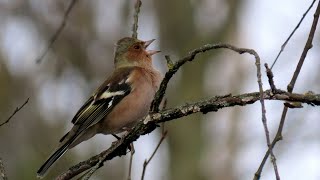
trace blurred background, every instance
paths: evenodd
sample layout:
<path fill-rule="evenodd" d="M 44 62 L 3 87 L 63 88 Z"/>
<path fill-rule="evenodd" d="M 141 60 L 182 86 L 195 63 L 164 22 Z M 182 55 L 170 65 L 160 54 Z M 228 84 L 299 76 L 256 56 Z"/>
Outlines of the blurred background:
<path fill-rule="evenodd" d="M 71 119 L 88 97 L 113 69 L 113 51 L 115 42 L 125 36 L 131 36 L 132 17 L 134 1 L 116 0 L 104 0 L 78 1 L 71 13 L 66 26 L 56 42 L 40 64 L 34 62 L 46 47 L 49 40 L 60 24 L 69 2 L 64 0 L 0 0 L 0 122 L 5 121 L 16 107 L 20 105 L 30 96 L 29 103 L 7 124 L 0 128 L 0 156 L 3 160 L 9 180 L 20 179 L 35 179 L 37 170 L 56 147 L 60 138 L 71 128 Z M 154 64 L 162 73 L 166 72 L 165 55 L 170 54 L 173 61 L 187 54 L 187 52 L 204 44 L 223 42 L 242 47 L 255 49 L 261 57 L 263 63 L 272 63 L 285 40 L 296 25 L 310 4 L 312 0 L 270 0 L 266 1 L 242 0 L 201 0 L 197 1 L 175 0 L 142 0 L 138 37 L 143 40 L 157 39 L 150 49 L 159 49 L 163 52 L 154 57 Z M 169 132 L 168 136 L 147 168 L 145 179 L 160 180 L 209 180 L 213 179 L 230 180 L 252 179 L 266 151 L 266 142 L 262 124 L 260 103 L 242 107 L 227 108 L 204 115 L 199 114 L 166 123 Z M 228 50 L 215 50 L 197 56 L 196 61 L 186 64 L 174 77 L 167 90 L 168 108 L 218 95 L 235 94 L 258 91 L 254 58 L 248 55 L 240 55 Z M 306 106 L 302 109 L 289 110 L 283 134 L 285 138 L 274 148 L 281 179 L 297 180 L 302 179 L 315 180 L 320 178 L 320 133 L 319 108 Z M 315 9 L 315 4 L 287 46 L 273 70 L 277 88 L 285 89 L 293 73 L 307 38 Z M 51 179 L 73 165 L 107 149 L 115 139 L 110 136 L 99 135 L 67 152 L 52 169 L 46 179 Z M 319 33 L 316 33 L 313 49 L 309 52 L 295 87 L 295 92 L 303 93 L 309 90 L 320 93 L 319 72 Z M 134 143 L 136 151 L 133 162 L 132 180 L 141 179 L 143 161 L 150 156 L 161 136 L 160 131 L 156 130 L 151 134 L 143 136 Z M 91 179 L 127 179 L 129 156 L 114 159 L 98 170 Z M 278 126 L 282 109 L 282 102 L 268 102 L 266 106 L 271 138 L 273 138 Z M 269 159 L 262 174 L 262 180 L 276 179 Z M 265 74 L 263 74 L 264 89 L 269 88 Z"/>

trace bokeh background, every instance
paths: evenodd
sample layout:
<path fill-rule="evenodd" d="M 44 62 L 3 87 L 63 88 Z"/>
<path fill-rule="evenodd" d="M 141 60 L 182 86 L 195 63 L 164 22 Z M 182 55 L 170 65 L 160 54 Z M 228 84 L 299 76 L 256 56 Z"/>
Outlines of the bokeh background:
<path fill-rule="evenodd" d="M 115 42 L 125 36 L 131 36 L 132 17 L 134 0 L 102 0 L 78 1 L 71 13 L 66 26 L 55 44 L 39 65 L 34 62 L 46 47 L 48 41 L 60 24 L 69 1 L 61 0 L 0 0 L 0 122 L 4 122 L 14 109 L 30 97 L 29 103 L 5 126 L 0 127 L 0 156 L 3 160 L 9 179 L 35 179 L 36 171 L 56 147 L 60 138 L 71 126 L 70 120 L 86 99 L 113 69 L 113 51 Z M 161 49 L 162 53 L 155 56 L 154 64 L 163 74 L 166 70 L 164 55 L 170 54 L 173 61 L 185 55 L 189 51 L 207 43 L 227 42 L 240 47 L 254 48 L 260 55 L 263 63 L 272 63 L 285 40 L 296 25 L 310 4 L 312 0 L 266 0 L 262 1 L 246 0 L 160 0 L 143 0 L 139 24 L 138 38 L 145 40 L 157 38 L 151 49 Z M 145 179 L 160 180 L 207 180 L 211 179 L 232 180 L 252 179 L 261 161 L 266 149 L 266 142 L 261 119 L 260 103 L 242 107 L 232 107 L 204 115 L 200 114 L 166 123 L 169 135 L 147 169 Z M 258 91 L 254 58 L 248 55 L 240 55 L 227 50 L 214 50 L 198 56 L 196 60 L 184 66 L 169 84 L 167 96 L 169 108 L 216 95 L 235 94 Z M 320 178 L 320 135 L 319 108 L 306 106 L 302 109 L 289 110 L 283 134 L 285 139 L 279 143 L 274 150 L 282 179 L 298 180 L 302 179 L 315 180 Z M 305 43 L 313 17 L 314 6 L 290 42 L 274 68 L 275 82 L 278 88 L 285 89 L 293 73 Z M 51 179 L 78 162 L 83 161 L 109 147 L 114 137 L 99 135 L 67 152 L 48 174 L 47 179 Z M 303 93 L 309 90 L 320 93 L 319 72 L 319 33 L 316 33 L 313 49 L 309 53 L 297 82 L 295 92 Z M 159 130 L 142 137 L 135 143 L 136 153 L 134 157 L 132 180 L 141 179 L 143 161 L 150 156 L 161 135 Z M 129 156 L 115 159 L 105 164 L 91 179 L 127 179 Z M 273 138 L 279 122 L 282 109 L 282 102 L 266 102 L 268 123 Z M 262 174 L 262 180 L 276 179 L 269 160 Z M 269 88 L 265 74 L 263 74 L 264 89 Z"/>

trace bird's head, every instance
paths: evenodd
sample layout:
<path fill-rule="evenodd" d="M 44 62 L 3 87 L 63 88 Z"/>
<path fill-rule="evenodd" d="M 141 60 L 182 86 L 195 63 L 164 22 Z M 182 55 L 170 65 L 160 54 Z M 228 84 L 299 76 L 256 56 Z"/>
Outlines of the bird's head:
<path fill-rule="evenodd" d="M 152 50 L 148 50 L 147 52 L 146 48 L 156 39 L 154 39 L 147 41 L 143 41 L 135 38 L 127 37 L 126 37 L 121 39 L 116 43 L 115 52 L 114 62 L 116 67 L 125 66 L 143 66 L 146 64 L 150 65 L 152 60 L 151 56 L 161 51 Z"/>

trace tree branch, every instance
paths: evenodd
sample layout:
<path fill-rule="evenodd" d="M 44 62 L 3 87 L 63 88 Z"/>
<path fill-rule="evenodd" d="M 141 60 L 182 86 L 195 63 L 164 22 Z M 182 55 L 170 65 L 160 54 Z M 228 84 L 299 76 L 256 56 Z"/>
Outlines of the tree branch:
<path fill-rule="evenodd" d="M 248 53 L 254 56 L 256 60 L 256 64 L 260 65 L 260 59 L 257 53 L 252 49 L 243 48 L 239 48 L 229 44 L 225 44 L 220 43 L 216 44 L 208 44 L 196 49 L 188 53 L 188 55 L 183 58 L 179 60 L 173 64 L 169 56 L 165 56 L 167 60 L 168 64 L 169 71 L 168 69 L 168 71 L 165 75 L 163 80 L 160 85 L 160 87 L 155 96 L 154 100 L 151 105 L 150 111 L 153 112 L 158 112 L 159 110 L 159 106 L 163 98 L 168 84 L 173 75 L 179 70 L 182 65 L 189 61 L 193 61 L 195 58 L 197 54 L 205 52 L 211 50 L 216 49 L 220 49 L 222 48 L 231 50 L 236 52 L 240 54 Z"/>
<path fill-rule="evenodd" d="M 261 67 L 260 58 L 258 54 L 253 50 L 247 50 L 247 54 L 248 53 L 254 56 L 256 61 L 255 63 L 257 68 L 257 80 L 259 88 L 260 96 L 260 98 L 262 122 L 264 129 L 265 135 L 266 137 L 267 147 L 270 147 L 271 142 L 270 139 L 269 131 L 267 123 L 266 112 L 266 110 L 263 95 L 263 89 L 261 77 Z M 280 180 L 280 176 L 278 171 L 278 167 L 277 167 L 275 155 L 273 153 L 272 149 L 270 149 L 271 160 L 273 165 L 274 171 L 276 176 L 276 180 Z"/>
<path fill-rule="evenodd" d="M 256 92 L 252 93 L 248 93 L 234 96 L 229 94 L 225 96 L 216 96 L 211 98 L 207 100 L 200 101 L 195 103 L 190 103 L 179 107 L 167 109 L 157 113 L 150 113 L 145 119 L 140 121 L 131 131 L 123 136 L 120 140 L 113 142 L 110 148 L 97 155 L 70 168 L 64 173 L 57 177 L 57 180 L 64 180 L 69 179 L 97 165 L 100 160 L 103 159 L 102 163 L 107 160 L 111 160 L 115 157 L 124 155 L 127 153 L 127 149 L 130 144 L 131 143 L 136 140 L 142 135 L 152 132 L 157 126 L 156 125 L 163 122 L 169 121 L 200 112 L 204 114 L 210 112 L 217 111 L 223 108 L 237 106 L 243 106 L 254 103 L 260 100 L 260 92 Z M 263 91 L 263 99 L 268 100 L 277 100 L 293 102 L 298 102 L 305 103 L 311 105 L 320 105 L 320 94 L 293 94 L 286 92 L 282 90 L 278 90 L 273 94 L 271 90 Z"/>
<path fill-rule="evenodd" d="M 268 79 L 269 84 L 272 91 L 272 92 L 276 92 L 277 89 L 274 83 L 273 77 L 274 77 L 272 70 L 270 69 L 267 63 L 265 63 L 266 72 Z"/>
<path fill-rule="evenodd" d="M 0 127 L 9 122 L 14 115 L 19 111 L 28 103 L 29 99 L 28 97 L 27 99 L 20 107 L 16 107 L 15 111 L 14 111 L 8 119 L 4 122 L 0 124 Z"/>
<path fill-rule="evenodd" d="M 309 50 L 312 48 L 312 44 L 314 36 L 318 22 L 320 11 L 320 0 L 317 6 L 317 7 L 317 8 L 314 14 L 314 18 L 313 21 L 308 38 L 300 58 L 295 71 L 291 80 L 287 87 L 288 92 L 291 93 L 293 92 L 293 89 L 296 81 L 298 77 L 303 64 Z M 285 121 L 286 115 L 288 110 L 288 106 L 284 106 L 279 125 L 277 132 L 270 146 L 269 146 L 267 151 L 258 169 L 255 174 L 253 179 L 256 180 L 260 179 L 261 174 L 266 161 L 276 143 L 282 139 L 282 132 Z"/>
<path fill-rule="evenodd" d="M 297 29 L 299 28 L 300 24 L 301 24 L 308 13 L 313 6 L 316 0 L 313 0 L 313 1 L 306 11 L 303 15 L 302 17 L 294 29 L 286 40 L 282 45 L 280 50 L 276 58 L 272 64 L 270 69 L 272 69 L 277 61 L 281 54 L 284 50 L 287 44 L 291 38 L 294 34 Z"/>
<path fill-rule="evenodd" d="M 200 53 L 208 51 L 208 50 L 224 48 L 227 49 L 234 51 L 240 54 L 247 53 L 254 56 L 255 60 L 255 64 L 257 68 L 257 80 L 259 88 L 260 95 L 261 95 L 260 99 L 262 115 L 262 120 L 265 132 L 268 148 L 270 145 L 270 139 L 269 132 L 267 124 L 266 111 L 264 103 L 263 94 L 263 90 L 261 78 L 261 67 L 260 58 L 258 54 L 255 50 L 251 49 L 243 48 L 239 48 L 229 44 L 207 44 L 190 52 L 187 56 L 177 61 L 176 63 L 172 64 L 172 62 L 169 56 L 165 56 L 169 70 L 165 75 L 165 76 L 162 82 L 158 91 L 155 96 L 155 98 L 151 105 L 150 111 L 153 112 L 158 112 L 159 110 L 159 106 L 164 96 L 167 86 L 168 83 L 172 77 L 179 69 L 184 64 L 189 61 L 193 61 L 197 54 Z M 272 161 L 274 169 L 275 172 L 277 176 L 277 180 L 279 180 L 280 179 L 278 173 L 275 157 L 271 149 L 271 154 L 274 160 Z"/>
<path fill-rule="evenodd" d="M 162 135 L 155 149 L 149 159 L 146 159 L 143 164 L 143 169 L 142 173 L 141 180 L 144 180 L 145 174 L 145 173 L 147 166 L 150 162 L 156 153 L 164 139 L 166 138 L 168 131 L 166 130 L 164 130 L 164 124 L 163 126 Z"/>
<path fill-rule="evenodd" d="M 53 45 L 54 43 L 58 38 L 65 26 L 70 13 L 77 1 L 78 0 L 71 0 L 70 4 L 69 4 L 65 13 L 64 14 L 62 21 L 60 25 L 56 31 L 50 39 L 48 45 L 45 49 L 36 60 L 36 63 L 39 64 L 41 63 L 43 59 L 46 55 Z"/>
<path fill-rule="evenodd" d="M 141 0 L 136 0 L 135 7 L 134 18 L 134 22 L 132 28 L 132 36 L 133 38 L 137 38 L 138 34 L 138 22 L 139 18 L 140 8 L 142 4 Z"/>

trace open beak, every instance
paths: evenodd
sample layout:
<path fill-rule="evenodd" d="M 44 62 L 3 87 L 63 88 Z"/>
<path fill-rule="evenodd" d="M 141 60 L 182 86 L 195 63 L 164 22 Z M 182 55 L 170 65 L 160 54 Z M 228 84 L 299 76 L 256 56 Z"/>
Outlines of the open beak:
<path fill-rule="evenodd" d="M 149 56 L 151 56 L 157 53 L 161 52 L 162 51 L 154 50 L 148 50 L 147 52 Z M 147 41 L 144 42 L 144 47 L 145 49 L 154 41 L 156 40 L 154 39 Z"/>

